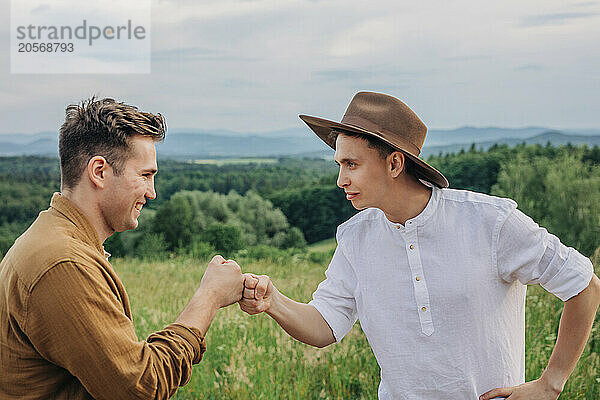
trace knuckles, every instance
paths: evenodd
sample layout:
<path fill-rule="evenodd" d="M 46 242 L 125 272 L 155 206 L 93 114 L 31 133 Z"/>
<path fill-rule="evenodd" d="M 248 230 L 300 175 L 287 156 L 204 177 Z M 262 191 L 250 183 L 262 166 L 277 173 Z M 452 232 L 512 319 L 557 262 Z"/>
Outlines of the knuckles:
<path fill-rule="evenodd" d="M 226 260 L 220 255 L 215 255 L 211 260 L 210 264 L 221 264 Z"/>
<path fill-rule="evenodd" d="M 224 264 L 230 267 L 235 271 L 240 273 L 241 275 L 241 267 L 233 260 L 229 260 L 225 262 L 224 263 Z"/>

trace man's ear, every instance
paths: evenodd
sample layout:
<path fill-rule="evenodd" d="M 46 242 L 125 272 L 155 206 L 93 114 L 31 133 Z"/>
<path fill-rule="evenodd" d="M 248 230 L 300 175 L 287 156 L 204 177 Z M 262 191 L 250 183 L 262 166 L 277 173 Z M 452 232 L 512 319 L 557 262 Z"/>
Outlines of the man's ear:
<path fill-rule="evenodd" d="M 104 188 L 106 181 L 106 175 L 111 167 L 105 158 L 101 156 L 93 156 L 89 161 L 87 167 L 87 171 L 89 179 L 93 186 L 97 188 Z"/>
<path fill-rule="evenodd" d="M 396 178 L 404 171 L 405 161 L 405 157 L 403 153 L 399 151 L 392 152 L 387 158 L 388 166 L 392 178 Z"/>

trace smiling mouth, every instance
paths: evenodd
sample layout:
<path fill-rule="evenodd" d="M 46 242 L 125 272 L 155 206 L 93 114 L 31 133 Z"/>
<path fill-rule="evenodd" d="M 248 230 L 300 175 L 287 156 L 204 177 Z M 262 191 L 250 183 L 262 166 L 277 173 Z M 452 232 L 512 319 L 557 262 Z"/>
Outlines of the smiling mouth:
<path fill-rule="evenodd" d="M 351 192 L 347 192 L 346 195 L 347 200 L 351 200 L 355 198 L 360 194 L 356 192 L 355 193 Z"/>
<path fill-rule="evenodd" d="M 136 203 L 135 208 L 138 212 L 141 212 L 142 209 L 144 204 L 142 203 Z"/>

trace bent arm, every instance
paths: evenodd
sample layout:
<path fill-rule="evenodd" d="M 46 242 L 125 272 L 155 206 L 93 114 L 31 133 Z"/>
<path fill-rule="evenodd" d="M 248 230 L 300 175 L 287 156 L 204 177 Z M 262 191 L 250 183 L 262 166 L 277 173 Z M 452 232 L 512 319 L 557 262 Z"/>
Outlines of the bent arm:
<path fill-rule="evenodd" d="M 557 340 L 547 366 L 540 379 L 547 381 L 552 388 L 560 392 L 568 378 L 574 369 L 583 351 L 589 336 L 600 301 L 600 279 L 594 274 L 589 285 L 580 293 L 565 302 L 560 321 Z"/>
<path fill-rule="evenodd" d="M 487 392 L 480 396 L 479 400 L 488 400 L 502 396 L 510 398 L 541 399 L 557 399 L 562 391 L 567 380 L 574 369 L 582 353 L 590 333 L 591 329 L 600 300 L 600 280 L 593 274 L 591 282 L 582 292 L 566 301 L 560 321 L 558 336 L 556 343 L 547 366 L 539 379 L 514 387 L 496 388 Z"/>
<path fill-rule="evenodd" d="M 302 342 L 317 347 L 322 348 L 335 342 L 335 338 L 332 330 L 325 320 L 316 308 L 311 305 L 297 302 L 280 293 L 275 287 L 271 307 L 266 311 L 289 335 Z"/>
<path fill-rule="evenodd" d="M 146 341 L 138 340 L 131 320 L 126 314 L 123 304 L 98 267 L 68 262 L 64 262 L 52 267 L 36 285 L 29 298 L 30 309 L 24 324 L 27 336 L 42 357 L 52 363 L 68 371 L 79 380 L 89 394 L 96 399 L 164 399 L 173 395 L 179 386 L 184 385 L 190 378 L 193 364 L 200 362 L 205 347 L 202 332 L 193 327 L 178 323 L 169 325 L 162 330 L 151 334 Z"/>
<path fill-rule="evenodd" d="M 357 318 L 356 306 L 353 289 L 356 285 L 356 279 L 349 262 L 342 250 L 339 244 L 325 273 L 326 279 L 320 283 L 318 288 L 313 294 L 313 300 L 308 304 L 297 302 L 287 297 L 278 291 L 266 275 L 257 276 L 252 274 L 245 274 L 244 283 L 245 288 L 240 305 L 241 309 L 250 314 L 265 312 L 269 315 L 290 335 L 301 342 L 320 348 L 331 344 L 344 337 L 351 329 Z"/>

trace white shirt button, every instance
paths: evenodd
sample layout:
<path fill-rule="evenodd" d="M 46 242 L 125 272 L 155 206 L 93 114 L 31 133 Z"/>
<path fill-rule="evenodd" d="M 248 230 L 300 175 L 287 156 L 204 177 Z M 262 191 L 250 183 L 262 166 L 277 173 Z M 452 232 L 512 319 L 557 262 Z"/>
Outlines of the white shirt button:
<path fill-rule="evenodd" d="M 416 276 L 415 279 L 416 281 L 420 281 L 421 280 L 420 276 Z"/>
<path fill-rule="evenodd" d="M 422 308 L 421 306 L 421 311 L 424 312 L 428 311 L 427 310 L 427 307 L 423 306 Z"/>
<path fill-rule="evenodd" d="M 409 246 L 410 250 L 414 250 L 414 245 L 412 244 Z"/>

